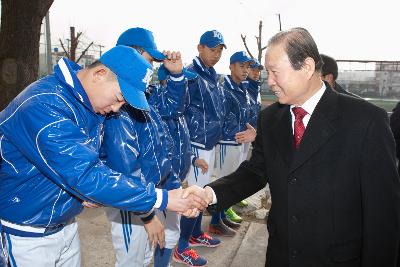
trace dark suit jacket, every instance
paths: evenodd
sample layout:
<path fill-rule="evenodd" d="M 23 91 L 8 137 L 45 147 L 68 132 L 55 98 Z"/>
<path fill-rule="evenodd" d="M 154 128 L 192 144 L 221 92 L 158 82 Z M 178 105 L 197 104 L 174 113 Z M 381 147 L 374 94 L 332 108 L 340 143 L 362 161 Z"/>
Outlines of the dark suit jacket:
<path fill-rule="evenodd" d="M 267 222 L 269 235 L 266 266 L 271 267 L 300 266 L 306 267 L 341 266 L 360 266 L 383 267 L 395 266 L 399 241 L 399 179 L 395 165 L 395 144 L 389 128 L 388 117 L 385 111 L 363 100 L 337 93 L 328 87 L 315 109 L 309 122 L 298 150 L 294 150 L 289 106 L 276 103 L 268 107 L 259 114 L 258 131 L 251 159 L 245 162 L 233 173 L 210 184 L 217 196 L 217 204 L 209 207 L 210 213 L 230 206 L 260 190 L 269 182 L 272 200 L 272 205 Z"/>
<path fill-rule="evenodd" d="M 390 117 L 390 126 L 395 139 L 396 145 L 396 154 L 398 159 L 400 159 L 400 102 L 398 102 L 396 106 L 393 110 L 393 112 Z M 398 171 L 400 174 L 400 162 L 398 165 Z"/>

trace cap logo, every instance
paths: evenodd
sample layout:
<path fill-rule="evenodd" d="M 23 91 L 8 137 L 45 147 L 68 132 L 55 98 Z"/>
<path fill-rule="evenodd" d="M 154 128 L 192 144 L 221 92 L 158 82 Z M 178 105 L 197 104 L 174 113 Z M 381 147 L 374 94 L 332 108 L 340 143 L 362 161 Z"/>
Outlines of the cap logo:
<path fill-rule="evenodd" d="M 153 71 L 151 69 L 147 68 L 146 73 L 143 79 L 142 78 L 142 82 L 146 84 L 146 86 L 147 88 L 151 79 L 151 77 L 153 73 Z"/>
<path fill-rule="evenodd" d="M 217 38 L 221 40 L 223 39 L 222 34 L 215 30 L 213 30 L 213 37 Z"/>

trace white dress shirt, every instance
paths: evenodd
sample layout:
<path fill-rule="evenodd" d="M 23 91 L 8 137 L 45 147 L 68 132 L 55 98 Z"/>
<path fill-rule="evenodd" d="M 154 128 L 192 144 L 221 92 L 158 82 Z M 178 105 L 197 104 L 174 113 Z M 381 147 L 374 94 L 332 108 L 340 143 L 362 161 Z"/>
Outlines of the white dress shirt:
<path fill-rule="evenodd" d="M 322 81 L 322 85 L 320 89 L 304 103 L 300 106 L 291 105 L 290 107 L 290 111 L 292 120 L 291 124 L 292 126 L 292 134 L 294 134 L 294 124 L 295 118 L 294 114 L 292 110 L 293 107 L 300 107 L 304 109 L 307 113 L 308 114 L 304 116 L 303 121 L 304 127 L 306 128 L 313 112 L 316 106 L 320 100 L 326 89 L 326 87 L 324 83 Z"/>

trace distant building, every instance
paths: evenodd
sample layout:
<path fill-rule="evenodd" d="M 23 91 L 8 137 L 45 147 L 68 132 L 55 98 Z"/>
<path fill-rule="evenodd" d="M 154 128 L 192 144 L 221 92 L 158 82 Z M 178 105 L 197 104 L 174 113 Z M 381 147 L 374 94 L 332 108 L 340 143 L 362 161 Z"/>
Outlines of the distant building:
<path fill-rule="evenodd" d="M 382 62 L 377 62 L 376 65 L 375 70 L 378 71 L 400 71 L 400 61 L 384 61 Z"/>
<path fill-rule="evenodd" d="M 382 62 L 376 65 L 376 77 L 378 88 L 380 95 L 388 97 L 400 98 L 400 62 Z"/>
<path fill-rule="evenodd" d="M 340 62 L 349 64 L 348 69 L 339 69 L 338 81 L 345 89 L 358 95 L 365 98 L 375 98 L 396 99 L 400 98 L 400 61 L 353 61 L 340 60 Z M 357 66 L 357 69 L 351 68 L 351 64 Z M 342 64 L 338 66 L 344 66 Z"/>

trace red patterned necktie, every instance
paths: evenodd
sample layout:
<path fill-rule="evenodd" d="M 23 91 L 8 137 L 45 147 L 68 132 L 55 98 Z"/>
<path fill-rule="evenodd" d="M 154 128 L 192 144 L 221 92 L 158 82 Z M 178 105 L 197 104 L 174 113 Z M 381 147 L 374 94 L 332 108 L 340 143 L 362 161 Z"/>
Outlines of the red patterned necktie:
<path fill-rule="evenodd" d="M 295 118 L 294 125 L 294 140 L 295 148 L 297 149 L 299 146 L 305 130 L 305 127 L 302 120 L 303 120 L 304 116 L 308 114 L 303 108 L 299 107 L 293 107 L 292 110 L 294 114 Z"/>

